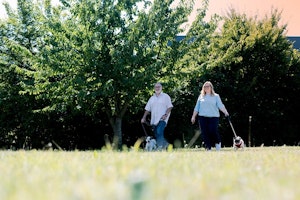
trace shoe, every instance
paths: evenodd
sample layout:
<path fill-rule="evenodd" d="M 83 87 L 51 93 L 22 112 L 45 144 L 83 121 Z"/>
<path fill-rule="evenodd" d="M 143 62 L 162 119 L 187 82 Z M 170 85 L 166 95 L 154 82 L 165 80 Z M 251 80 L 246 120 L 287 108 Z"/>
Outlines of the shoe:
<path fill-rule="evenodd" d="M 221 141 L 220 143 L 216 143 L 215 146 L 217 151 L 220 151 L 221 147 Z"/>

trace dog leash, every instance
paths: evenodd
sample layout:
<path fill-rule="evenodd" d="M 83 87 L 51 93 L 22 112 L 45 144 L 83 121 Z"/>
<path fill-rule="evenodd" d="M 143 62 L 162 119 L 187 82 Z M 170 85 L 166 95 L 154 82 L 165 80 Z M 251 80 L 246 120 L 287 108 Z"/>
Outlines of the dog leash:
<path fill-rule="evenodd" d="M 143 130 L 145 134 L 145 136 L 148 136 L 147 132 L 144 126 L 144 123 L 141 123 L 142 125 Z"/>
<path fill-rule="evenodd" d="M 235 131 L 229 116 L 227 116 L 228 121 L 230 125 L 235 137 L 237 137 L 237 135 Z"/>

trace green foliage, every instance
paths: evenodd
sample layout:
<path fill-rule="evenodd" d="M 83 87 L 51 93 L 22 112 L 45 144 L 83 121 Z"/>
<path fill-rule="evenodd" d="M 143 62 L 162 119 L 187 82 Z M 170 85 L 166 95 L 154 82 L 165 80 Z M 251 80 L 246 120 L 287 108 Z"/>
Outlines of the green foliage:
<path fill-rule="evenodd" d="M 20 95 L 19 93 L 22 89 L 22 83 L 32 84 L 31 72 L 30 69 L 34 62 L 41 40 L 40 41 L 41 36 L 39 30 L 39 24 L 36 20 L 39 14 L 35 6 L 31 2 L 23 1 L 18 1 L 18 8 L 17 13 L 14 13 L 7 3 L 6 6 L 9 18 L 0 22 L 0 72 L 0 104 L 1 110 L 0 129 L 2 146 L 9 148 L 14 146 L 19 148 L 23 146 L 27 139 L 27 135 L 32 135 L 35 131 L 31 129 L 34 127 L 36 131 L 40 131 L 40 129 L 43 125 L 39 119 L 43 118 L 37 115 L 33 115 L 32 112 L 41 102 L 34 100 L 34 96 L 28 95 Z"/>
<path fill-rule="evenodd" d="M 231 11 L 228 16 L 224 18 L 224 23 L 221 33 L 213 39 L 209 60 L 204 66 L 204 73 L 200 81 L 212 80 L 215 86 L 223 98 L 231 115 L 240 119 L 239 125 L 239 129 L 245 133 L 241 133 L 246 137 L 247 131 L 244 127 L 248 127 L 247 120 L 249 116 L 253 116 L 255 137 L 259 142 L 263 142 L 269 138 L 278 139 L 282 133 L 279 131 L 286 122 L 287 119 L 291 120 L 290 125 L 294 126 L 297 122 L 290 116 L 294 116 L 299 108 L 296 102 L 300 99 L 293 94 L 299 93 L 299 87 L 290 87 L 299 81 L 299 52 L 293 49 L 292 45 L 287 39 L 284 33 L 286 25 L 279 26 L 280 14 L 275 9 L 269 17 L 259 20 Z M 284 133 L 290 135 L 290 130 Z"/>
<path fill-rule="evenodd" d="M 22 57 L 22 62 L 26 61 L 26 65 L 16 65 L 16 72 L 24 78 L 18 82 L 24 89 L 21 94 L 34 97 L 38 100 L 44 102 L 34 110 L 43 114 L 56 113 L 62 113 L 75 114 L 84 112 L 87 116 L 99 117 L 99 110 L 106 113 L 120 147 L 122 140 L 121 121 L 127 111 L 134 112 L 138 111 L 140 106 L 143 106 L 152 88 L 153 83 L 159 80 L 168 82 L 168 71 L 170 64 L 174 64 L 178 58 L 178 44 L 175 40 L 176 34 L 182 32 L 181 25 L 187 21 L 187 17 L 192 9 L 192 1 L 183 1 L 176 7 L 172 6 L 174 0 L 164 1 L 143 1 L 131 0 L 117 1 L 113 0 L 105 1 L 62 1 L 61 5 L 52 7 L 49 1 L 35 3 L 19 0 L 18 5 L 18 14 L 11 13 L 9 20 L 14 20 L 16 24 L 11 24 L 12 29 L 9 33 L 24 42 L 19 43 L 12 38 L 11 43 L 16 43 L 15 50 L 21 53 L 15 54 Z"/>
<path fill-rule="evenodd" d="M 180 42 L 180 46 L 176 47 L 180 49 L 180 54 L 176 55 L 180 58 L 174 65 L 170 65 L 170 69 L 168 70 L 169 76 L 173 76 L 170 72 L 175 71 L 174 75 L 169 82 L 174 85 L 177 85 L 177 90 L 171 92 L 173 98 L 174 96 L 174 106 L 168 127 L 173 130 L 170 131 L 177 139 L 184 140 L 188 143 L 191 138 L 194 134 L 195 130 L 199 129 L 198 125 L 196 124 L 192 126 L 190 120 L 200 89 L 199 78 L 204 74 L 203 68 L 209 56 L 209 51 L 213 37 L 217 27 L 220 17 L 216 15 L 211 18 L 208 22 L 204 20 L 208 7 L 208 1 L 203 1 L 202 8 L 197 11 L 197 15 L 185 38 Z"/>

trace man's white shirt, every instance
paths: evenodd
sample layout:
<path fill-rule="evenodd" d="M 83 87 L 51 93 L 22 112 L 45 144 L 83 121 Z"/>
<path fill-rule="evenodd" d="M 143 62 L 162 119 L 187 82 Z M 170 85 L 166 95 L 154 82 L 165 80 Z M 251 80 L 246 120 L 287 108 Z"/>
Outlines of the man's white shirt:
<path fill-rule="evenodd" d="M 170 96 L 168 94 L 161 92 L 158 96 L 155 94 L 152 96 L 150 98 L 147 103 L 144 109 L 150 112 L 151 112 L 151 125 L 157 125 L 161 119 L 164 114 L 166 114 L 167 109 L 171 107 L 173 107 Z M 170 113 L 164 121 L 167 123 L 170 115 Z"/>

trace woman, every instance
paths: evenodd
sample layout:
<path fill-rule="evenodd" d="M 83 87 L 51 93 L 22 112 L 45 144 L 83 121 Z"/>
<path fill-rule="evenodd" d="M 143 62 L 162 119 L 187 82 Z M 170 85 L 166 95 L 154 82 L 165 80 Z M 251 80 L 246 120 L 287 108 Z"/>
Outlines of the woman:
<path fill-rule="evenodd" d="M 215 144 L 216 150 L 221 150 L 221 139 L 218 131 L 218 127 L 220 114 L 219 109 L 226 115 L 224 116 L 229 116 L 229 115 L 224 105 L 221 100 L 220 96 L 215 92 L 212 84 L 209 80 L 203 84 L 201 92 L 196 104 L 191 120 L 194 125 L 197 114 L 199 116 L 198 119 L 199 124 L 205 145 L 206 150 L 211 150 L 212 145 Z"/>

